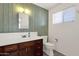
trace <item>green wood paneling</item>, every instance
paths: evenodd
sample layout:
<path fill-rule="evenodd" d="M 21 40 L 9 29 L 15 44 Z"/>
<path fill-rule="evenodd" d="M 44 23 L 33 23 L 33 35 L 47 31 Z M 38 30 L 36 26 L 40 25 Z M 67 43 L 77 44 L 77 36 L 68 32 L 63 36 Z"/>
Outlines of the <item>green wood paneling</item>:
<path fill-rule="evenodd" d="M 3 4 L 1 2 L 0 7 L 0 33 L 4 32 L 3 31 Z"/>
<path fill-rule="evenodd" d="M 18 23 L 18 19 L 16 9 L 16 4 L 13 4 L 13 21 L 12 19 L 13 23 L 12 26 L 13 24 L 13 32 L 19 32 Z"/>
<path fill-rule="evenodd" d="M 9 30 L 8 28 L 9 32 L 13 32 L 13 4 L 9 4 L 9 16 L 8 14 L 9 18 L 9 24 L 8 22 L 9 26 Z"/>
<path fill-rule="evenodd" d="M 3 12 L 4 16 L 3 15 L 4 24 L 3 28 L 4 26 L 3 31 L 6 32 L 10 32 L 8 30 L 9 26 L 8 22 L 9 24 L 9 15 L 8 17 L 9 9 L 9 4 L 5 3 L 3 6 L 3 10 L 4 8 Z"/>
<path fill-rule="evenodd" d="M 11 4 L 6 3 L 4 4 L 0 4 L 0 33 L 3 32 L 1 33 L 10 32 L 28 32 L 28 31 L 32 32 L 30 31 L 35 32 L 37 31 L 39 35 L 47 35 L 48 31 L 48 11 L 42 8 L 30 3 L 23 3 L 25 4 L 21 3 L 17 4 L 13 4 L 9 3 Z M 31 10 L 31 14 L 29 20 L 29 29 L 21 29 L 21 31 L 18 27 L 18 18 L 16 8 L 17 6 L 24 7 L 22 8 L 27 8 Z M 45 23 L 45 25 L 42 25 L 42 23 Z"/>

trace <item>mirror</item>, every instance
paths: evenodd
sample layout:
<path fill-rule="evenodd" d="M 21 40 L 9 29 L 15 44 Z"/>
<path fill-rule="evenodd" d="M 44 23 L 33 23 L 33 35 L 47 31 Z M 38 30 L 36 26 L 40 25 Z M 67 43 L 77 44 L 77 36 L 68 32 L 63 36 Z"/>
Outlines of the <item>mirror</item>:
<path fill-rule="evenodd" d="M 19 24 L 19 29 L 29 29 L 29 15 L 28 15 L 24 13 L 18 13 L 19 18 L 18 16 Z"/>

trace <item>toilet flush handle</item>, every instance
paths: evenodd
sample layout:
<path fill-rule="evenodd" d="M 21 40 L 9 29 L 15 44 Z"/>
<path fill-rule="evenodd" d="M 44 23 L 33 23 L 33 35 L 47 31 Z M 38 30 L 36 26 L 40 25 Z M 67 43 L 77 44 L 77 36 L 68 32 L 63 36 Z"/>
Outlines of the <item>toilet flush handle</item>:
<path fill-rule="evenodd" d="M 58 40 L 59 39 L 55 38 L 55 41 L 58 42 Z"/>

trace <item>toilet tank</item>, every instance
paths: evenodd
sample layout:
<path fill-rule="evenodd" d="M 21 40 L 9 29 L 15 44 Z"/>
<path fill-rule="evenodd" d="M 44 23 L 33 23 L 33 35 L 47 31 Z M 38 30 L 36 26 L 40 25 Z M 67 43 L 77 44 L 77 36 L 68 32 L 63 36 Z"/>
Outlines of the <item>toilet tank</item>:
<path fill-rule="evenodd" d="M 46 43 L 47 41 L 47 36 L 41 36 L 43 39 L 43 43 Z"/>

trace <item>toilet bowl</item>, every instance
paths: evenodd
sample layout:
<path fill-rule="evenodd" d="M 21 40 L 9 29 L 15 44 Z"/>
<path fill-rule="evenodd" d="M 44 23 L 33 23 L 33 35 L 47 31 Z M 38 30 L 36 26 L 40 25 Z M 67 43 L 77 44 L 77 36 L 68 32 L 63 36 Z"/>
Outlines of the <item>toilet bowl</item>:
<path fill-rule="evenodd" d="M 42 36 L 43 40 L 43 52 L 50 56 L 53 56 L 53 52 L 54 44 L 53 44 L 49 42 L 47 42 L 47 36 Z"/>

